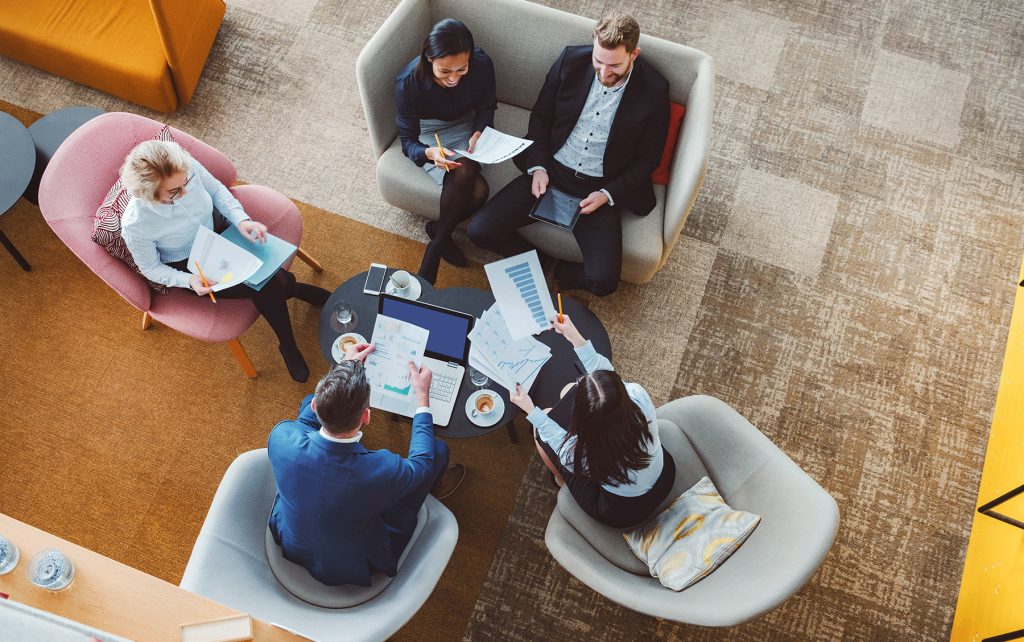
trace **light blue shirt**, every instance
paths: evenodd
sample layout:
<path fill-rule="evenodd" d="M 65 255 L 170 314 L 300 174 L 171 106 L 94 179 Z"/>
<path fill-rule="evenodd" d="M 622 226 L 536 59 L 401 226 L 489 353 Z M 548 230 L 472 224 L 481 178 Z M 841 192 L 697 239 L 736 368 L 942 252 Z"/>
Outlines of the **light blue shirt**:
<path fill-rule="evenodd" d="M 122 217 L 122 237 L 140 271 L 151 281 L 174 287 L 189 287 L 190 273 L 172 268 L 166 264 L 188 258 L 199 226 L 213 228 L 212 212 L 214 207 L 234 225 L 250 219 L 239 202 L 221 182 L 194 158 L 190 162 L 189 180 L 183 195 L 171 204 L 166 204 L 133 197 L 128 203 Z"/>
<path fill-rule="evenodd" d="M 605 484 L 601 486 L 608 492 L 621 496 L 634 497 L 643 495 L 653 487 L 662 473 L 664 462 L 664 456 L 658 431 L 658 425 L 653 402 L 644 388 L 637 383 L 625 383 L 627 394 L 640 409 L 647 420 L 652 440 L 642 444 L 642 448 L 651 458 L 646 468 L 639 470 L 631 470 L 627 472 L 628 483 L 615 486 Z M 567 431 L 559 425 L 542 410 L 535 407 L 527 416 L 527 420 L 535 427 L 538 437 L 550 446 L 557 454 L 562 464 L 570 471 L 574 471 L 573 462 L 576 436 L 568 436 Z M 598 353 L 591 342 L 588 342 L 575 350 L 577 355 L 588 373 L 598 370 L 615 370 L 609 360 Z M 607 429 L 616 429 L 612 425 Z"/>

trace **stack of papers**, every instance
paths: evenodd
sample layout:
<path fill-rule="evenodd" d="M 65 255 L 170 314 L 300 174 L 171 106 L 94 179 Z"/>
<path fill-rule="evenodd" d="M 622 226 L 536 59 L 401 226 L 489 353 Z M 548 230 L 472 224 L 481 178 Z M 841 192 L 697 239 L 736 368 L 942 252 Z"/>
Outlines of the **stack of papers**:
<path fill-rule="evenodd" d="M 516 383 L 522 384 L 524 391 L 529 391 L 541 368 L 551 358 L 551 351 L 549 347 L 530 336 L 516 340 L 512 337 L 497 303 L 486 310 L 469 335 L 471 342 L 469 364 L 510 391 L 514 391 Z"/>
<path fill-rule="evenodd" d="M 484 164 L 496 164 L 512 158 L 530 146 L 533 141 L 509 135 L 487 126 L 479 138 L 472 153 L 466 150 L 454 150 L 460 155 Z"/>

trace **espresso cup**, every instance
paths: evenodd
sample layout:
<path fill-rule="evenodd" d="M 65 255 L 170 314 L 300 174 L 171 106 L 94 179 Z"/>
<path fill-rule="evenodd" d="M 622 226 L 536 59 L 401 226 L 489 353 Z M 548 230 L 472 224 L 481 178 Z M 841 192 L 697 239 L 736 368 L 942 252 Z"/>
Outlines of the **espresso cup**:
<path fill-rule="evenodd" d="M 496 405 L 494 397 L 486 393 L 478 396 L 475 401 L 474 405 L 476 412 L 480 415 L 487 415 L 493 411 Z"/>
<path fill-rule="evenodd" d="M 396 294 L 403 296 L 409 292 L 411 287 L 413 278 L 411 274 L 404 270 L 399 270 L 391 274 L 390 281 L 394 288 Z"/>

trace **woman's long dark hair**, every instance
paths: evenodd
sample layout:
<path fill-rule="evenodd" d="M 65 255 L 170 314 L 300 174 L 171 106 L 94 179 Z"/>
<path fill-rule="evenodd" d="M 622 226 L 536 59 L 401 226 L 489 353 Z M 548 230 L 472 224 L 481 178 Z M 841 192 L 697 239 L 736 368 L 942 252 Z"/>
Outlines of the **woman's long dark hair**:
<path fill-rule="evenodd" d="M 568 436 L 576 435 L 576 442 L 573 457 L 574 469 L 596 483 L 617 486 L 628 481 L 628 472 L 646 467 L 652 457 L 643 450 L 644 444 L 653 440 L 646 418 L 641 410 L 631 399 L 620 376 L 613 371 L 597 370 L 582 378 L 576 387 L 571 424 L 568 430 Z"/>
<path fill-rule="evenodd" d="M 432 74 L 431 60 L 467 52 L 472 52 L 474 48 L 474 42 L 472 34 L 465 24 L 458 20 L 450 18 L 441 21 L 434 25 L 424 42 L 417 70 L 418 76 L 422 79 L 430 78 Z"/>

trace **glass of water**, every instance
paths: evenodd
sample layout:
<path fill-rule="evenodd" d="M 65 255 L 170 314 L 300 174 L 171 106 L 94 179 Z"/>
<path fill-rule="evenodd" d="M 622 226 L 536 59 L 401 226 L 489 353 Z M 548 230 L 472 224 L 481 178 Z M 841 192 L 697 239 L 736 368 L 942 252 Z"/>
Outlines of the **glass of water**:
<path fill-rule="evenodd" d="M 0 575 L 6 574 L 15 568 L 20 558 L 20 552 L 17 546 L 1 535 L 0 536 Z"/>
<path fill-rule="evenodd" d="M 487 375 L 471 366 L 468 369 L 470 380 L 478 389 L 480 389 L 487 385 L 490 381 Z"/>
<path fill-rule="evenodd" d="M 74 578 L 74 563 L 57 549 L 47 548 L 38 552 L 31 560 L 27 569 L 29 578 L 35 586 L 52 591 L 59 591 L 70 586 Z"/>
<path fill-rule="evenodd" d="M 342 300 L 337 302 L 332 310 L 330 322 L 332 328 L 337 331 L 343 333 L 352 330 L 356 325 L 356 317 L 355 312 L 351 305 L 347 302 Z"/>

